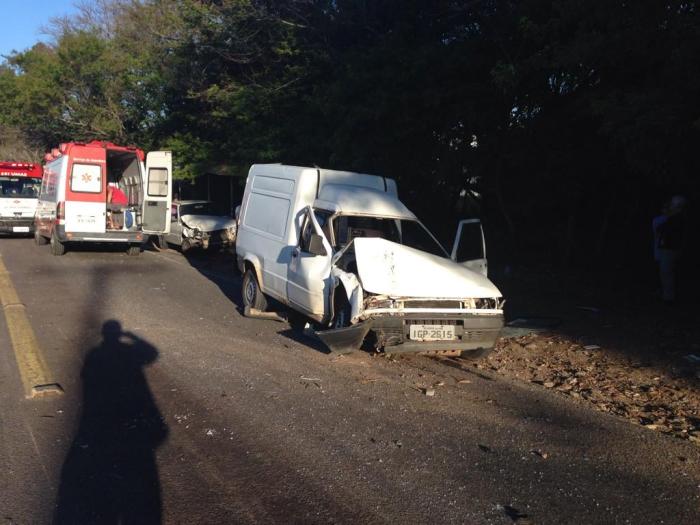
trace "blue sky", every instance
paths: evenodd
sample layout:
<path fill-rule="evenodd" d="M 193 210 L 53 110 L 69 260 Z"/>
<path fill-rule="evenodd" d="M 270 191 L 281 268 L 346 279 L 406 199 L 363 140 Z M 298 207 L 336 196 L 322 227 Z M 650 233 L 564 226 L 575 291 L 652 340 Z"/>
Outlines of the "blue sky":
<path fill-rule="evenodd" d="M 22 50 L 30 47 L 39 40 L 47 41 L 49 36 L 41 34 L 40 28 L 48 23 L 49 19 L 53 17 L 67 14 L 73 11 L 75 0 L 0 0 L 0 55 L 9 54 L 13 49 Z"/>

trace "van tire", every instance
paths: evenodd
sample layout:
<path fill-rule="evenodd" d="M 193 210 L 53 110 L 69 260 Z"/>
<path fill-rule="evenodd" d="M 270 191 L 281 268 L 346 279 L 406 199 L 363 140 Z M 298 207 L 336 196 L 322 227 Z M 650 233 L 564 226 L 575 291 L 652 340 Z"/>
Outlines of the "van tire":
<path fill-rule="evenodd" d="M 54 230 L 51 237 L 50 242 L 50 251 L 52 255 L 57 256 L 63 256 L 66 252 L 66 245 L 58 239 Z"/>
<path fill-rule="evenodd" d="M 34 232 L 34 237 L 35 243 L 36 245 L 41 246 L 46 245 L 49 241 L 50 240 L 43 236 L 37 231 Z"/>
<path fill-rule="evenodd" d="M 186 238 L 182 240 L 181 247 L 181 252 L 184 254 L 191 250 L 192 246 L 191 242 L 190 240 Z"/>
<path fill-rule="evenodd" d="M 141 246 L 139 245 L 131 245 L 126 249 L 126 254 L 129 256 L 138 256 L 141 252 Z"/>
<path fill-rule="evenodd" d="M 250 267 L 245 270 L 242 286 L 242 295 L 244 307 L 247 307 L 261 311 L 265 311 L 267 308 L 267 301 L 261 290 L 254 270 Z"/>

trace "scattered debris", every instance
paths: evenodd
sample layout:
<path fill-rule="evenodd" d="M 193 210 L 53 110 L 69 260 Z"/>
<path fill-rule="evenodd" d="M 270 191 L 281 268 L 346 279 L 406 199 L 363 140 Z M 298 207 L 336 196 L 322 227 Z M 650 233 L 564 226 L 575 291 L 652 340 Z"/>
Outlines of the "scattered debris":
<path fill-rule="evenodd" d="M 530 335 L 513 339 L 502 339 L 487 358 L 474 364 L 475 370 L 489 370 L 546 388 L 591 404 L 599 411 L 617 416 L 655 431 L 669 434 L 700 445 L 700 385 L 696 373 L 700 371 L 700 354 L 681 355 L 659 352 L 658 357 L 653 356 L 643 359 L 601 349 L 598 345 L 582 345 L 562 335 Z"/>
<path fill-rule="evenodd" d="M 423 393 L 427 396 L 431 397 L 435 395 L 435 389 L 433 388 L 424 388 L 423 391 Z"/>
<path fill-rule="evenodd" d="M 210 437 L 211 437 L 215 436 L 217 432 L 216 431 L 215 429 L 207 429 L 206 431 L 206 435 Z"/>
<path fill-rule="evenodd" d="M 246 306 L 244 309 L 244 316 L 252 318 L 261 319 L 273 320 L 281 322 L 287 322 L 287 318 L 279 313 L 277 312 L 268 312 L 259 310 Z"/>
<path fill-rule="evenodd" d="M 517 509 L 509 505 L 505 505 L 503 506 L 499 506 L 503 511 L 506 516 L 511 519 L 513 523 L 516 523 L 520 525 L 527 525 L 532 523 L 527 514 L 522 513 Z"/>
<path fill-rule="evenodd" d="M 549 455 L 547 454 L 549 453 L 544 452 L 539 449 L 534 449 L 529 452 L 532 454 L 540 457 L 543 459 L 547 459 Z"/>
<path fill-rule="evenodd" d="M 487 453 L 491 453 L 492 451 L 492 449 L 491 448 L 487 446 L 482 444 L 478 444 L 479 449 L 483 452 Z"/>
<path fill-rule="evenodd" d="M 471 380 L 465 379 L 459 379 L 458 381 L 457 379 L 457 383 L 462 384 L 471 384 Z"/>
<path fill-rule="evenodd" d="M 322 380 L 318 378 L 312 378 L 301 376 L 300 375 L 300 379 L 304 381 L 315 382 L 321 382 Z"/>

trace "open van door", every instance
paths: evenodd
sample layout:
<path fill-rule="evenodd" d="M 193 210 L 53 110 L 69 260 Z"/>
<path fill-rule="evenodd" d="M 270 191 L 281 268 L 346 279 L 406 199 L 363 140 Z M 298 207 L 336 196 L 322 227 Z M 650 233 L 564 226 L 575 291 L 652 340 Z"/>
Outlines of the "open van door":
<path fill-rule="evenodd" d="M 164 234 L 170 231 L 172 193 L 172 151 L 156 151 L 147 153 L 146 158 L 146 173 L 144 183 L 144 194 L 142 224 L 142 232 L 153 234 Z"/>
<path fill-rule="evenodd" d="M 451 255 L 451 259 L 471 269 L 487 277 L 488 269 L 486 254 L 485 239 L 480 219 L 466 219 L 459 222 L 456 236 Z"/>

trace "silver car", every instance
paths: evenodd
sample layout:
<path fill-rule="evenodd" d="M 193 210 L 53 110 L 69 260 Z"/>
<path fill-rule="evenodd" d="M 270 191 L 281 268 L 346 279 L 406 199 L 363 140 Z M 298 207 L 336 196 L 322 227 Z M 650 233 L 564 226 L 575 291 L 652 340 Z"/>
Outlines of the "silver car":
<path fill-rule="evenodd" d="M 173 201 L 171 211 L 171 223 L 170 232 L 164 235 L 164 240 L 169 244 L 180 246 L 183 253 L 193 248 L 207 249 L 211 247 L 222 247 L 231 245 L 235 242 L 237 230 L 236 220 L 228 216 L 222 216 L 213 211 L 213 203 L 209 201 L 197 200 Z"/>

